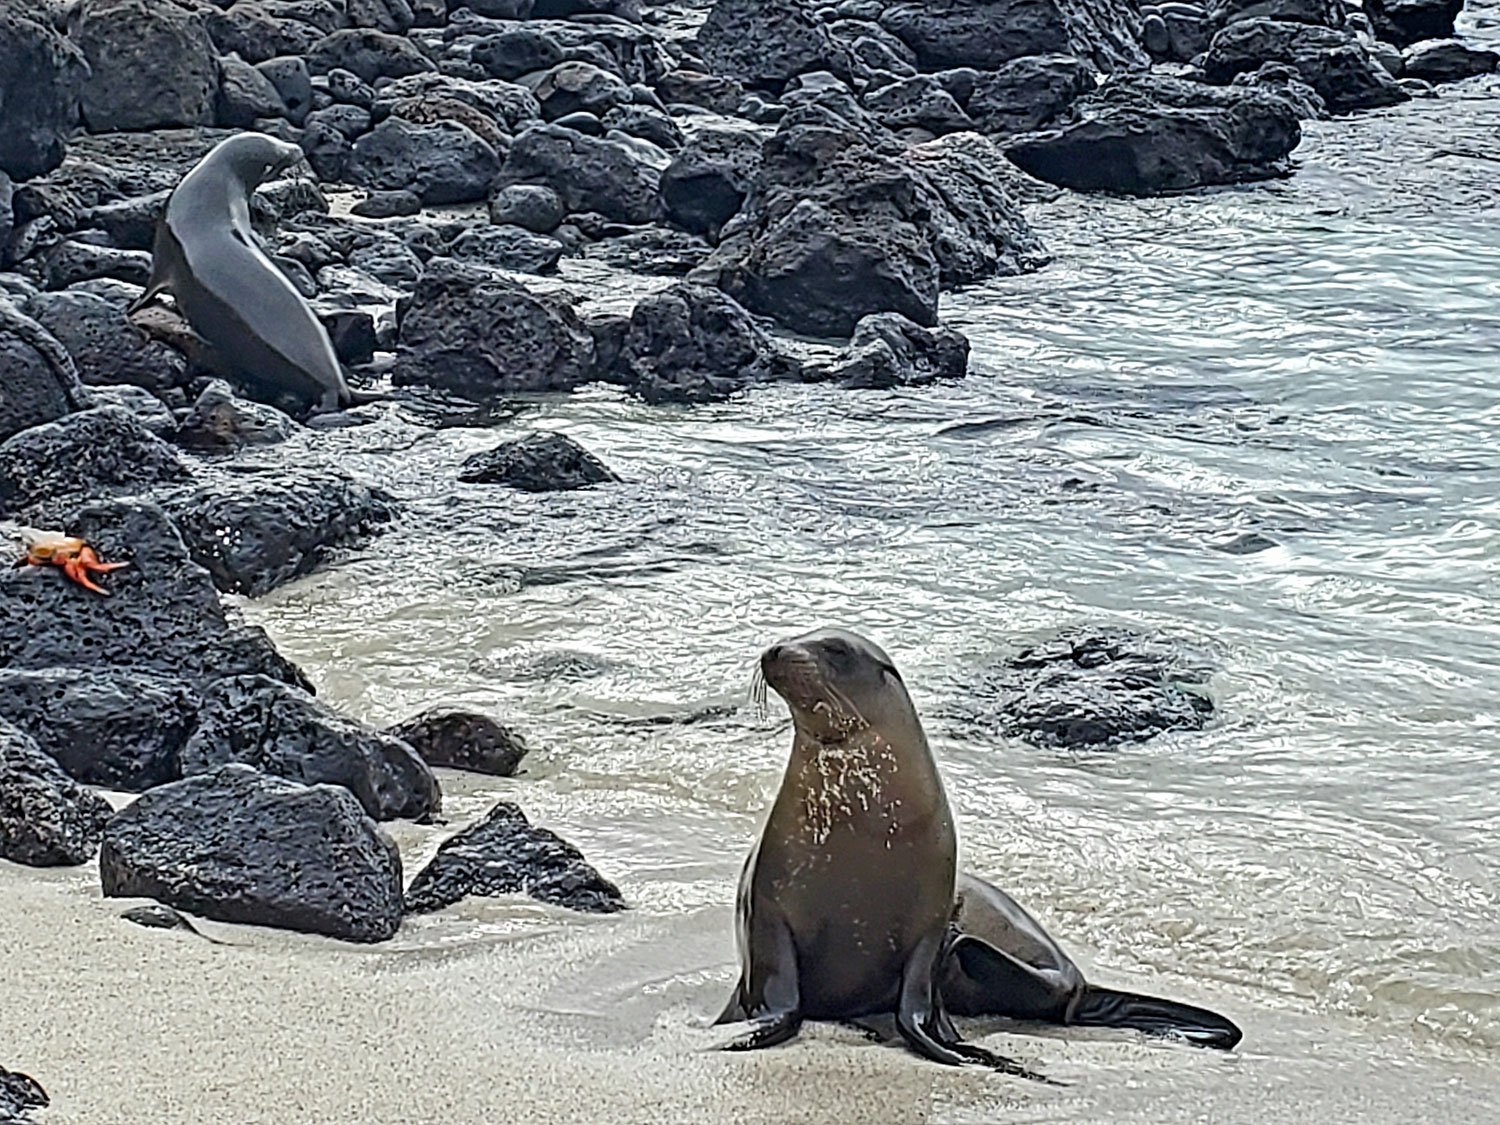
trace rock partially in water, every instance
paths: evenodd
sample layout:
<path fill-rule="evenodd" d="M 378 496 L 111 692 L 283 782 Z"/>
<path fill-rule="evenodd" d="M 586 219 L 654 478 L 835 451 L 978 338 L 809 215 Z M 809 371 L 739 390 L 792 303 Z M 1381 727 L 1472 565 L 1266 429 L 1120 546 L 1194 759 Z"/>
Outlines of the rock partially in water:
<path fill-rule="evenodd" d="M 1027 649 L 959 686 L 959 699 L 943 710 L 962 732 L 981 737 L 998 733 L 1048 748 L 1101 749 L 1146 740 L 1168 731 L 1202 729 L 1215 710 L 1212 700 L 1200 689 L 1209 672 L 1206 662 L 1175 645 L 1125 630 L 1079 628 Z"/>
<path fill-rule="evenodd" d="M 575 490 L 620 480 L 600 460 L 562 433 L 532 433 L 524 438 L 503 443 L 494 449 L 474 454 L 465 460 L 459 474 L 461 482 L 500 484 L 531 492 Z"/>
<path fill-rule="evenodd" d="M 1120 71 L 1144 66 L 1150 61 L 1133 34 L 1134 10 L 1121 0 L 906 0 L 881 7 L 878 22 L 915 50 L 919 66 L 930 71 L 964 66 L 991 71 L 1018 57 L 1031 55 L 1070 54 L 1089 62 L 1103 72 Z"/>
<path fill-rule="evenodd" d="M 70 777 L 85 784 L 126 791 L 141 791 L 181 778 L 181 749 L 198 723 L 199 697 L 194 687 L 170 675 L 131 668 L 69 668 L 0 670 L 0 713 L 38 741 Z"/>
<path fill-rule="evenodd" d="M 207 774 L 229 762 L 243 763 L 270 774 L 308 784 L 322 783 L 340 786 L 352 793 L 370 816 L 378 820 L 425 819 L 441 808 L 441 795 L 435 777 L 414 750 L 403 741 L 353 721 L 303 691 L 265 676 L 237 676 L 214 682 L 204 694 L 198 726 L 181 752 L 184 776 Z"/>
<path fill-rule="evenodd" d="M 1473 48 L 1455 39 L 1420 41 L 1410 46 L 1403 54 L 1404 65 L 1403 76 L 1435 83 L 1449 82 L 1494 72 L 1500 61 L 1500 55 L 1493 51 Z"/>
<path fill-rule="evenodd" d="M 634 223 L 647 222 L 657 217 L 661 176 L 671 157 L 642 140 L 629 145 L 613 138 L 592 137 L 553 123 L 528 129 L 517 136 L 496 182 L 501 188 L 514 184 L 543 184 L 553 189 L 569 212 L 596 212 L 618 222 Z M 653 158 L 641 148 L 653 149 L 660 159 Z"/>
<path fill-rule="evenodd" d="M 1302 138 L 1297 114 L 1286 100 L 1254 89 L 1237 87 L 1221 89 L 1194 82 L 1154 75 L 1111 80 L 1095 94 L 1079 100 L 1055 128 L 1017 138 L 1006 153 L 1022 170 L 1045 181 L 1077 190 L 1149 195 L 1211 185 L 1262 179 L 1285 172 L 1284 161 Z"/>
<path fill-rule="evenodd" d="M 970 346 L 968 340 L 956 330 L 941 325 L 931 329 L 916 324 L 896 313 L 883 313 L 864 317 L 856 327 L 848 348 L 832 364 L 818 372 L 818 377 L 840 382 L 849 387 L 875 389 L 926 384 L 941 379 L 957 379 L 966 376 Z"/>
<path fill-rule="evenodd" d="M 472 895 L 494 896 L 524 893 L 543 902 L 589 913 L 614 913 L 626 907 L 618 888 L 586 862 L 579 850 L 547 829 L 533 827 L 517 805 L 502 800 L 480 821 L 443 843 L 433 861 L 416 875 L 406 893 L 406 910 L 412 914 L 439 910 Z"/>
<path fill-rule="evenodd" d="M 738 212 L 760 166 L 763 139 L 757 133 L 741 128 L 700 129 L 683 146 L 661 178 L 662 198 L 670 219 L 690 232 L 715 238 L 720 228 Z"/>
<path fill-rule="evenodd" d="M 333 549 L 365 539 L 394 517 L 394 502 L 388 494 L 342 475 L 326 473 L 301 474 L 282 472 L 225 477 L 200 487 L 163 494 L 158 498 L 175 524 L 197 563 L 208 570 L 220 591 L 258 597 L 313 570 Z"/>
<path fill-rule="evenodd" d="M 1454 36 L 1455 20 L 1464 7 L 1464 0 L 1366 0 L 1364 10 L 1376 34 L 1381 38 L 1402 47 L 1429 39 L 1446 39 Z"/>
<path fill-rule="evenodd" d="M 715 74 L 730 77 L 748 86 L 765 87 L 777 90 L 797 75 L 813 71 L 827 71 L 849 81 L 862 68 L 844 46 L 832 37 L 809 0 L 716 0 L 698 34 L 698 49 Z"/>
<path fill-rule="evenodd" d="M 28 1125 L 32 1119 L 28 1115 L 29 1110 L 44 1108 L 49 1105 L 49 1098 L 39 1083 L 27 1075 L 0 1068 L 0 1121 L 8 1125 Z"/>
<path fill-rule="evenodd" d="M 486 199 L 502 165 L 495 149 L 466 126 L 451 120 L 419 125 L 401 117 L 390 117 L 354 144 L 348 170 L 350 181 L 360 186 L 387 191 L 408 190 L 418 195 L 424 204 L 435 205 L 471 202 Z"/>
<path fill-rule="evenodd" d="M 445 708 L 433 708 L 387 729 L 386 733 L 410 744 L 429 765 L 456 769 L 496 776 L 513 777 L 529 748 L 519 735 L 488 716 L 470 712 Z"/>
<path fill-rule="evenodd" d="M 1252 18 L 1231 24 L 1215 36 L 1202 63 L 1207 81 L 1226 85 L 1239 73 L 1258 70 L 1264 62 L 1281 62 L 1295 69 L 1306 83 L 1316 90 L 1331 113 L 1338 114 L 1396 104 L 1408 100 L 1406 92 L 1353 35 L 1345 31 L 1282 20 Z"/>
<path fill-rule="evenodd" d="M 1254 72 L 1245 71 L 1235 76 L 1231 86 L 1253 88 L 1280 98 L 1288 104 L 1301 120 L 1322 119 L 1328 117 L 1328 110 L 1320 95 L 1304 81 L 1295 69 L 1282 63 L 1267 62 Z"/>
<path fill-rule="evenodd" d="M 225 380 L 215 379 L 210 381 L 176 429 L 173 440 L 182 447 L 203 452 L 232 452 L 247 446 L 279 443 L 292 436 L 299 426 L 291 417 L 273 407 L 237 397 Z"/>
<path fill-rule="evenodd" d="M 69 12 L 69 35 L 87 57 L 90 73 L 83 87 L 81 105 L 84 120 L 91 132 L 152 129 L 212 124 L 219 69 L 214 45 L 202 20 L 178 5 L 135 0 L 83 0 Z"/>
<path fill-rule="evenodd" d="M 107 827 L 100 858 L 101 884 L 106 897 L 146 897 L 212 920 L 278 927 L 366 943 L 388 940 L 398 931 L 402 914 L 401 863 L 396 846 L 363 811 L 347 790 L 331 785 L 306 786 L 233 764 L 152 790 L 113 818 Z"/>
<path fill-rule="evenodd" d="M 0 172 L 20 182 L 50 172 L 63 163 L 67 139 L 79 119 L 80 94 L 89 71 L 81 51 L 69 40 L 52 29 L 46 19 L 28 18 L 38 13 L 20 5 L 0 5 L 0 102 L 6 123 L 0 131 Z M 0 242 L 0 262 L 5 259 L 7 240 Z"/>
<path fill-rule="evenodd" d="M 187 380 L 187 363 L 179 352 L 147 336 L 128 320 L 119 304 L 93 293 L 74 291 L 42 293 L 28 301 L 23 311 L 48 329 L 70 353 L 83 383 L 93 385 L 131 384 L 161 396 Z"/>
<path fill-rule="evenodd" d="M 104 828 L 113 813 L 109 804 L 96 794 L 78 785 L 28 734 L 4 719 L 0 719 L 0 859 L 31 866 L 68 866 L 86 863 L 97 853 Z"/>

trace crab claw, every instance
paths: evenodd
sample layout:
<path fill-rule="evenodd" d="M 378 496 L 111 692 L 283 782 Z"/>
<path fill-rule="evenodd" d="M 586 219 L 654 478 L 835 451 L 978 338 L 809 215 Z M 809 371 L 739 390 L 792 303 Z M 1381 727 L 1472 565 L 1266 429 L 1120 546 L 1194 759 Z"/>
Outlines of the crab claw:
<path fill-rule="evenodd" d="M 104 573 L 128 566 L 128 562 L 101 563 L 92 548 L 84 545 L 76 555 L 62 563 L 64 574 L 72 581 L 102 595 L 108 596 L 108 592 L 93 582 L 88 576 L 88 572 Z"/>

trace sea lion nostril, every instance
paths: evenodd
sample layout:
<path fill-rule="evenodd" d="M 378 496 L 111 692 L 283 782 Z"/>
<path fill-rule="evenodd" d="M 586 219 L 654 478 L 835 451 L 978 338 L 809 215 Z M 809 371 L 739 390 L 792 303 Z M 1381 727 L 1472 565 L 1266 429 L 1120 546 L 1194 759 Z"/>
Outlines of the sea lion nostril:
<path fill-rule="evenodd" d="M 763 665 L 769 665 L 777 663 L 781 660 L 785 653 L 785 646 L 778 644 L 774 644 L 765 650 L 762 659 Z"/>

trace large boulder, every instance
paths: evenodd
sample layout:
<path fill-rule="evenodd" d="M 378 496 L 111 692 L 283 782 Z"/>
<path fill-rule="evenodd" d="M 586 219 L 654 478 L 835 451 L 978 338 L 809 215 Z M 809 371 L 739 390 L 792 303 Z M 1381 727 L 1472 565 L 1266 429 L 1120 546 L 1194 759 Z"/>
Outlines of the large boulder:
<path fill-rule="evenodd" d="M 525 894 L 546 903 L 589 913 L 614 913 L 626 906 L 618 888 L 589 865 L 577 848 L 550 831 L 530 824 L 522 811 L 513 803 L 501 801 L 480 821 L 445 841 L 430 864 L 416 875 L 406 893 L 406 909 L 413 913 L 439 910 L 472 895 L 487 896 Z"/>
<path fill-rule="evenodd" d="M 763 138 L 753 131 L 739 128 L 706 128 L 698 131 L 685 143 L 661 178 L 662 199 L 671 220 L 691 232 L 715 238 L 720 228 L 739 211 L 760 164 Z"/>
<path fill-rule="evenodd" d="M 103 894 L 112 897 L 148 897 L 207 918 L 311 932 L 354 942 L 386 941 L 398 931 L 402 913 L 401 864 L 396 845 L 368 818 L 348 790 L 328 785 L 305 786 L 234 764 L 152 790 L 120 813 L 107 826 L 99 863 Z"/>
<path fill-rule="evenodd" d="M 494 272 L 445 258 L 431 260 L 400 320 L 398 365 L 394 377 L 397 385 L 426 384 L 457 393 L 485 398 L 520 392 L 573 389 L 591 379 L 595 357 L 593 339 L 564 296 L 534 293 Z"/>
<path fill-rule="evenodd" d="M 216 51 L 202 18 L 174 4 L 160 0 L 82 0 L 69 14 L 69 34 L 86 56 L 91 73 L 83 87 L 81 106 L 84 120 L 91 132 L 155 129 L 212 124 L 219 74 Z"/>
<path fill-rule="evenodd" d="M 324 75 L 336 69 L 352 72 L 365 82 L 373 84 L 380 78 L 401 78 L 438 70 L 436 66 L 411 40 L 372 29 L 346 28 L 335 31 L 317 43 L 305 57 L 309 71 L 315 75 Z"/>
<path fill-rule="evenodd" d="M 699 50 L 715 74 L 730 77 L 748 85 L 778 90 L 794 76 L 811 71 L 827 71 L 848 80 L 853 77 L 856 64 L 848 49 L 831 36 L 808 0 L 716 0 L 698 34 Z"/>
<path fill-rule="evenodd" d="M 967 111 L 979 129 L 988 134 L 1005 136 L 1035 130 L 1048 124 L 1079 97 L 1094 90 L 1097 83 L 1096 74 L 1091 66 L 1068 54 L 1018 57 L 993 71 L 980 75 L 968 100 Z"/>
<path fill-rule="evenodd" d="M 401 117 L 390 117 L 354 144 L 347 176 L 357 185 L 380 190 L 412 190 L 427 204 L 445 204 L 471 202 L 486 199 L 502 165 L 495 149 L 466 126 L 450 120 L 421 125 Z"/>
<path fill-rule="evenodd" d="M 1403 55 L 1404 62 L 1403 77 L 1421 79 L 1433 83 L 1449 82 L 1494 72 L 1500 60 L 1500 55 L 1493 51 L 1473 48 L 1455 39 L 1419 41 L 1407 48 Z"/>
<path fill-rule="evenodd" d="M 43 19 L 26 18 L 33 13 L 19 6 L 0 5 L 0 122 L 0 171 L 19 181 L 45 174 L 61 165 L 66 151 L 66 140 L 79 118 L 79 98 L 89 70 L 81 52 L 68 40 L 55 32 Z M 0 261 L 5 258 L 5 244 L 0 241 Z"/>
<path fill-rule="evenodd" d="M 619 361 L 619 375 L 630 389 L 650 403 L 718 401 L 754 383 L 798 379 L 803 367 L 797 360 L 782 354 L 771 339 L 742 306 L 718 289 L 684 282 L 642 300 L 633 311 Z"/>
<path fill-rule="evenodd" d="M 1390 105 L 1408 100 L 1409 95 L 1353 35 L 1345 31 L 1296 22 L 1258 18 L 1232 23 L 1216 34 L 1203 61 L 1204 75 L 1210 83 L 1228 84 L 1239 73 L 1258 70 L 1264 62 L 1280 62 L 1292 67 L 1321 96 L 1329 112 L 1336 114 Z"/>
<path fill-rule="evenodd" d="M 528 750 L 525 741 L 516 733 L 488 716 L 450 708 L 433 708 L 387 729 L 386 733 L 411 745 L 428 764 L 495 776 L 514 776 Z"/>
<path fill-rule="evenodd" d="M 29 300 L 22 311 L 51 332 L 71 355 L 83 384 L 100 386 L 126 384 L 137 386 L 161 396 L 187 380 L 187 363 L 180 353 L 160 342 L 150 338 L 128 320 L 119 304 L 95 293 L 71 290 L 39 294 Z"/>
<path fill-rule="evenodd" d="M 0 369 L 5 375 L 0 381 L 0 443 L 25 429 L 61 419 L 73 406 L 70 390 L 74 390 L 77 379 L 76 368 L 59 342 L 34 321 L 21 315 L 4 296 L 0 294 Z"/>
<path fill-rule="evenodd" d="M 407 743 L 348 719 L 305 692 L 262 675 L 230 677 L 212 684 L 204 693 L 198 726 L 182 750 L 183 775 L 207 774 L 228 762 L 245 763 L 267 773 L 309 784 L 324 783 L 342 786 L 354 794 L 367 814 L 378 820 L 424 819 L 441 809 L 440 787 L 428 767 Z"/>
<path fill-rule="evenodd" d="M 0 859 L 32 866 L 79 865 L 95 857 L 106 824 L 113 812 L 107 801 L 71 780 L 52 757 L 42 751 L 31 737 L 7 721 L 0 718 Z"/>
<path fill-rule="evenodd" d="M 920 67 L 932 70 L 963 66 L 991 71 L 1016 58 L 1029 55 L 1070 54 L 1092 63 L 1099 71 L 1110 72 L 1144 66 L 1150 61 L 1133 33 L 1134 8 L 1123 0 L 907 0 L 882 6 L 878 22 L 914 49 Z"/>
<path fill-rule="evenodd" d="M 1145 195 L 1266 178 L 1284 171 L 1283 161 L 1301 140 L 1298 114 L 1287 100 L 1259 90 L 1241 87 L 1221 89 L 1186 80 L 1147 75 L 1110 81 L 1097 93 L 1079 101 L 1054 129 L 1020 137 L 1007 148 L 1007 155 L 1023 170 L 1040 179 L 1077 190 Z"/>
<path fill-rule="evenodd" d="M 1364 9 L 1378 37 L 1401 46 L 1406 46 L 1427 39 L 1444 39 L 1453 37 L 1456 17 L 1464 8 L 1464 0 L 1366 0 Z"/>
<path fill-rule="evenodd" d="M 563 434 L 549 432 L 532 434 L 467 457 L 460 470 L 459 480 L 470 483 L 502 484 L 528 492 L 568 491 L 590 487 L 596 484 L 618 481 L 618 477 L 596 457 Z"/>
<path fill-rule="evenodd" d="M 970 344 L 962 334 L 945 326 L 925 328 L 896 313 L 882 313 L 864 317 L 856 327 L 848 347 L 833 363 L 816 371 L 816 377 L 836 381 L 853 388 L 879 389 L 926 384 L 937 380 L 963 378 L 967 373 Z"/>
<path fill-rule="evenodd" d="M 647 143 L 626 144 L 614 139 L 593 137 L 553 123 L 527 129 L 516 137 L 498 178 L 498 187 L 522 183 L 546 185 L 555 191 L 569 212 L 595 212 L 617 222 L 642 223 L 656 218 L 661 175 L 670 158 L 659 150 L 661 161 L 651 159 L 642 149 Z"/>

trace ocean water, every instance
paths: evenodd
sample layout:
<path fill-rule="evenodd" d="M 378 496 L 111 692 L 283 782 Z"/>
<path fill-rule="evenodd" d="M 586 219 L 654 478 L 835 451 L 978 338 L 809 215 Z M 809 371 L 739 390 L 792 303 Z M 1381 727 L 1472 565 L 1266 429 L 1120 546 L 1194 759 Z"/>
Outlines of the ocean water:
<path fill-rule="evenodd" d="M 1412 1052 L 1471 1063 L 1500 1062 L 1500 261 L 1500 80 L 1486 77 L 1390 110 L 1308 127 L 1292 179 L 1171 199 L 1063 198 L 1028 210 L 1057 259 L 1046 270 L 949 295 L 943 315 L 973 341 L 972 375 L 963 382 L 902 392 L 777 386 L 710 407 L 651 408 L 606 389 L 528 402 L 502 423 L 430 430 L 396 407 L 365 427 L 317 435 L 305 452 L 374 478 L 401 498 L 404 515 L 391 530 L 317 574 L 243 607 L 335 702 L 378 724 L 436 704 L 478 706 L 514 725 L 534 748 L 519 779 L 443 778 L 455 828 L 504 795 L 573 841 L 649 916 L 727 908 L 737 870 L 780 775 L 791 736 L 777 701 L 762 715 L 747 694 L 758 651 L 785 634 L 837 623 L 879 640 L 910 683 L 959 815 L 965 864 L 1010 889 L 1109 983 L 1191 980 L 1195 999 L 1228 1012 L 1282 1012 Z M 975 671 L 1063 628 L 1123 627 L 1209 654 L 1215 715 L 1208 727 L 1106 752 L 1064 752 L 962 730 L 941 717 Z M 598 454 L 626 483 L 542 497 L 455 483 L 463 457 L 533 428 L 562 430 Z M 530 922 L 527 907 L 503 903 L 477 915 L 417 919 L 398 940 L 405 948 L 450 947 Z M 643 283 L 571 267 L 565 278 L 600 302 L 626 308 Z M 1463 29 L 1492 40 L 1499 8 L 1472 5 Z M 404 826 L 411 866 L 442 834 Z"/>

